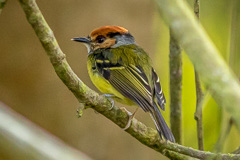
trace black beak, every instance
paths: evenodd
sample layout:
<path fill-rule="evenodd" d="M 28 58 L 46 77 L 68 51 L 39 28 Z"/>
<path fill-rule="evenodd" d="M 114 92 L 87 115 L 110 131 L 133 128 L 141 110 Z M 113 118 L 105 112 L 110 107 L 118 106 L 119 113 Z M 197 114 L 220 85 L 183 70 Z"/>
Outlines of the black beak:
<path fill-rule="evenodd" d="M 89 38 L 84 38 L 78 37 L 80 38 L 72 38 L 71 40 L 84 43 L 90 43 L 91 42 Z"/>

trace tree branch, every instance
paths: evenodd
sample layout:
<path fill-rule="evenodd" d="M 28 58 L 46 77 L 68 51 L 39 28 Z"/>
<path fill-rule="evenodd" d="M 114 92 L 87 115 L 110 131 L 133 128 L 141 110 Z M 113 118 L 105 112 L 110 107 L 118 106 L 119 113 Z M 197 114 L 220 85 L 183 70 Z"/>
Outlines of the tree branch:
<path fill-rule="evenodd" d="M 2 11 L 2 10 L 4 7 L 7 1 L 8 0 L 0 0 L 0 15 Z"/>
<path fill-rule="evenodd" d="M 233 150 L 232 154 L 240 154 L 240 147 L 239 147 L 234 151 Z"/>
<path fill-rule="evenodd" d="M 104 96 L 100 96 L 95 92 L 88 88 L 76 75 L 72 70 L 68 64 L 66 60 L 65 56 L 61 50 L 54 36 L 52 31 L 49 27 L 41 13 L 35 1 L 36 0 L 19 0 L 20 3 L 26 15 L 28 22 L 31 24 L 44 48 L 47 53 L 54 68 L 56 73 L 63 82 L 71 91 L 79 101 L 80 103 L 84 103 L 88 108 L 92 108 L 106 117 L 122 128 L 125 127 L 128 121 L 128 114 L 115 106 L 110 110 L 111 106 L 111 102 L 107 100 Z M 159 140 L 159 136 L 156 130 L 146 127 L 145 125 L 134 118 L 130 127 L 126 131 L 142 143 L 151 148 L 163 154 L 165 149 L 193 157 L 198 158 L 209 158 L 219 156 L 224 159 L 235 159 L 240 158 L 240 155 L 222 154 L 216 154 L 208 152 L 199 151 L 191 148 L 168 142 Z"/>
<path fill-rule="evenodd" d="M 240 109 L 239 105 L 240 103 L 240 86 L 235 76 L 230 70 L 220 55 L 219 52 L 214 45 L 207 35 L 202 26 L 198 24 L 196 18 L 189 7 L 187 5 L 185 1 L 173 0 L 155 0 L 157 4 L 160 13 L 168 23 L 170 28 L 171 28 L 175 37 L 188 55 L 200 76 L 203 83 L 208 89 L 219 106 L 224 107 L 233 117 L 236 122 L 239 130 L 240 128 L 240 115 L 239 117 Z"/>
<path fill-rule="evenodd" d="M 41 159 L 48 160 L 58 160 L 62 159 L 71 160 L 91 160 L 86 155 L 69 146 L 57 138 L 48 133 L 20 115 L 11 110 L 9 107 L 0 102 L 0 147 L 2 151 L 13 159 L 24 159 L 43 160 Z"/>
<path fill-rule="evenodd" d="M 164 154 L 164 155 L 168 157 L 172 160 L 189 160 L 194 159 L 190 157 L 185 155 L 179 154 L 175 152 L 168 150 L 166 150 Z"/>
<path fill-rule="evenodd" d="M 170 31 L 170 49 L 169 58 L 170 64 L 169 62 L 170 70 L 170 116 L 171 132 L 172 130 L 174 136 L 177 143 L 182 144 L 182 103 L 181 105 L 182 99 L 182 58 L 181 49 L 172 33 L 171 28 Z"/>
<path fill-rule="evenodd" d="M 204 96 L 203 92 L 201 88 L 201 85 L 200 80 L 198 74 L 196 70 L 194 70 L 195 72 L 195 76 L 196 94 L 196 110 L 194 116 L 194 117 L 197 123 L 197 128 L 198 146 L 199 150 L 204 150 L 203 137 L 203 125 L 202 114 L 203 100 Z M 199 22 L 200 12 L 200 0 L 194 0 L 194 12 Z"/>
<path fill-rule="evenodd" d="M 195 119 L 197 123 L 197 130 L 198 146 L 199 150 L 204 150 L 203 137 L 203 124 L 202 113 L 203 103 L 204 95 L 202 91 L 199 77 L 197 72 L 195 69 L 195 77 L 196 93 L 196 110 L 194 116 Z"/>
<path fill-rule="evenodd" d="M 226 115 L 223 115 L 226 122 L 221 122 L 226 124 L 222 124 L 222 126 L 220 134 L 216 143 L 215 146 L 214 150 L 217 152 L 221 152 L 224 145 L 224 143 L 228 136 L 230 132 L 234 122 L 233 121 L 232 117 L 229 117 L 231 116 L 224 114 Z"/>

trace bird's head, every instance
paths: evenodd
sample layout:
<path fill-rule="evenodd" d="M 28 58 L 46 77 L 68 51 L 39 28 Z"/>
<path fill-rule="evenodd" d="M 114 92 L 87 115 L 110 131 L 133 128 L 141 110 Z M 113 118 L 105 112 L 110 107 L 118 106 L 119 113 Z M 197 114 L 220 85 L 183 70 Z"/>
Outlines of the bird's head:
<path fill-rule="evenodd" d="M 74 38 L 71 40 L 84 43 L 88 50 L 89 55 L 90 54 L 94 52 L 96 50 L 102 48 L 102 49 L 107 48 L 115 48 L 124 45 L 136 44 L 135 43 L 134 37 L 128 32 L 128 30 L 122 27 L 116 26 L 106 26 L 99 28 L 92 31 L 89 36 L 85 37 L 82 37 Z"/>

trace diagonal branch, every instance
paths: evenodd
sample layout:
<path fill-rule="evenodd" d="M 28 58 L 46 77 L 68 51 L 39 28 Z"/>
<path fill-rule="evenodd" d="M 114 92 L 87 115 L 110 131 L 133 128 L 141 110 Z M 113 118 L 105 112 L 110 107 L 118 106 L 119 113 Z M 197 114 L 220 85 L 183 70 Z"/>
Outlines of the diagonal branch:
<path fill-rule="evenodd" d="M 52 64 L 56 72 L 59 77 L 63 82 L 81 103 L 83 103 L 88 107 L 92 108 L 106 117 L 122 128 L 125 127 L 128 121 L 128 114 L 115 106 L 110 110 L 112 104 L 104 97 L 99 95 L 95 92 L 88 88 L 76 75 L 72 70 L 68 64 L 66 60 L 65 56 L 61 50 L 54 36 L 52 31 L 49 27 L 41 13 L 35 1 L 36 0 L 19 0 L 20 3 L 26 15 L 28 21 L 32 26 L 49 57 Z M 139 141 L 149 147 L 159 152 L 165 154 L 164 149 L 179 153 L 193 157 L 202 159 L 215 157 L 219 156 L 223 159 L 236 159 L 240 158 L 240 155 L 224 154 L 216 154 L 208 152 L 199 151 L 191 148 L 168 142 L 164 141 L 160 141 L 157 131 L 151 128 L 146 127 L 144 124 L 133 118 L 130 128 L 125 131 L 134 137 Z"/>

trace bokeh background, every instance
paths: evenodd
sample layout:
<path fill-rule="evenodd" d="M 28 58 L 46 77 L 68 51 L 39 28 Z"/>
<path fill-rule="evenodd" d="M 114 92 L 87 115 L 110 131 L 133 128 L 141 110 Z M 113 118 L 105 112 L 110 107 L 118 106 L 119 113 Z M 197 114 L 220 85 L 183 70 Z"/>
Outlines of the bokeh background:
<path fill-rule="evenodd" d="M 72 146 L 82 151 L 94 159 L 107 160 L 137 159 L 141 160 L 150 159 L 157 160 L 164 159 L 161 154 L 141 144 L 114 124 L 99 114 L 90 109 L 84 111 L 83 116 L 78 119 L 76 115 L 76 110 L 80 105 L 71 92 L 67 89 L 55 73 L 46 54 L 32 28 L 28 23 L 18 1 L 8 1 L 0 17 L 0 100 L 16 111 Z M 62 1 L 53 0 L 49 1 L 37 1 L 42 12 L 53 31 L 74 72 L 79 76 L 81 80 L 96 91 L 88 76 L 86 66 L 87 52 L 84 46 L 69 39 L 79 36 L 87 36 L 93 29 L 107 25 L 117 25 L 125 27 L 135 36 L 137 43 L 145 49 L 152 57 L 154 66 L 158 73 L 168 102 L 169 102 L 169 29 L 161 18 L 153 1 L 147 0 L 106 0 L 102 1 L 92 0 L 74 0 Z M 229 63 L 236 75 L 240 78 L 240 44 L 240 4 L 236 5 L 236 0 L 224 0 L 212 1 L 202 0 L 200 10 L 200 21 L 228 64 Z M 183 109 L 183 144 L 197 149 L 196 123 L 194 120 L 195 104 L 196 99 L 195 95 L 194 72 L 193 67 L 187 56 L 183 52 L 183 97 L 182 101 Z M 204 128 L 204 141 L 206 150 L 213 151 L 221 131 L 221 126 L 229 115 L 216 104 L 208 93 L 204 102 L 203 122 Z M 234 124 L 222 148 L 222 152 L 230 152 L 240 145 L 240 136 Z M 148 125 L 154 127 L 153 123 L 149 115 L 140 110 L 135 117 Z M 4 153 L 0 145 L 0 159 L 7 160 L 18 160 L 20 157 L 9 156 L 9 153 Z M 169 125 L 169 103 L 167 103 L 166 112 L 162 113 Z M 189 0 L 188 3 L 191 8 L 194 1 Z M 136 109 L 127 107 L 131 112 Z"/>

